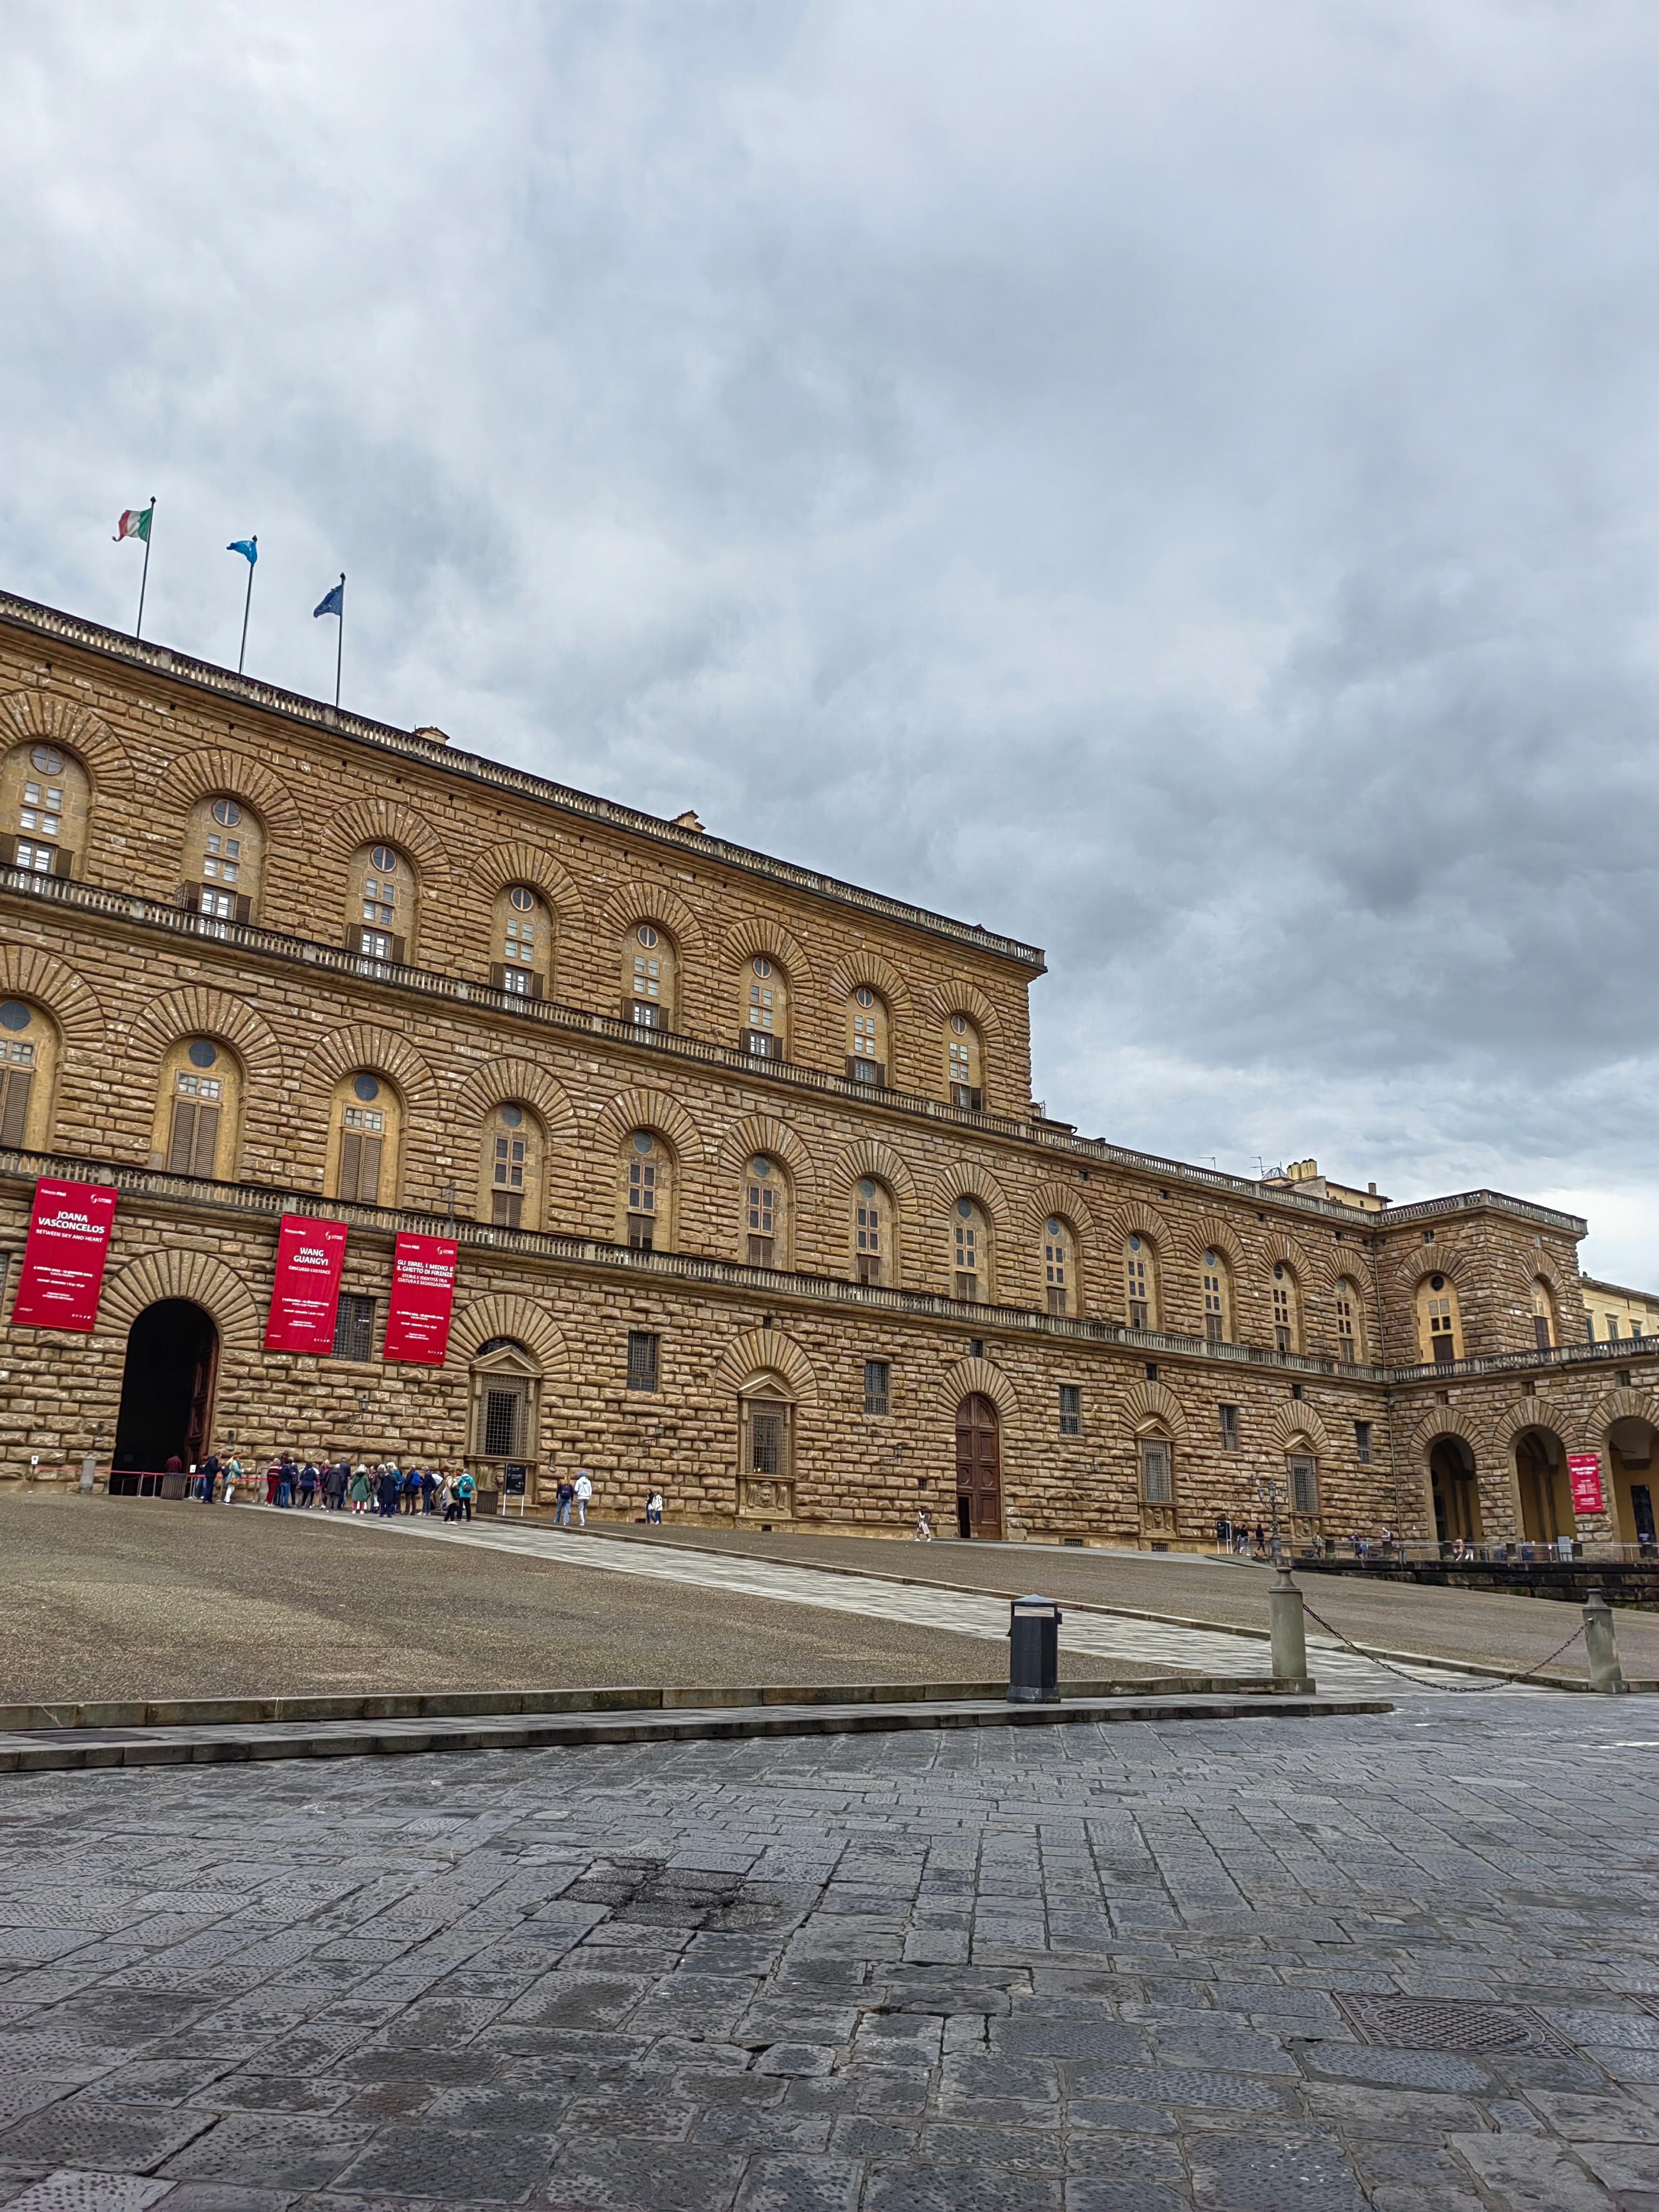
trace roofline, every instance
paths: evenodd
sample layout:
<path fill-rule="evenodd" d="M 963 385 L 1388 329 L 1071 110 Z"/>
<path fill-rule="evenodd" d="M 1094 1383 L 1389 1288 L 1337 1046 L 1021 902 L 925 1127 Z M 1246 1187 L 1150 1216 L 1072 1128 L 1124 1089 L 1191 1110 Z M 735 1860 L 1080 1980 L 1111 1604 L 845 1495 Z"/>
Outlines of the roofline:
<path fill-rule="evenodd" d="M 1637 1290 L 1630 1286 L 1620 1285 L 1603 1279 L 1595 1278 L 1581 1273 L 1580 1279 L 1581 1289 L 1610 1292 L 1618 1297 L 1650 1305 L 1659 1305 L 1659 1291 Z"/>
<path fill-rule="evenodd" d="M 1046 972 L 1046 955 L 1037 947 L 720 839 L 446 744 L 441 744 L 123 634 L 0 590 L 0 623 L 102 655 L 167 681 L 204 690 L 260 712 L 276 714 L 328 734 L 387 750 L 650 840 L 695 856 L 914 928 L 921 928 L 1037 975 Z"/>

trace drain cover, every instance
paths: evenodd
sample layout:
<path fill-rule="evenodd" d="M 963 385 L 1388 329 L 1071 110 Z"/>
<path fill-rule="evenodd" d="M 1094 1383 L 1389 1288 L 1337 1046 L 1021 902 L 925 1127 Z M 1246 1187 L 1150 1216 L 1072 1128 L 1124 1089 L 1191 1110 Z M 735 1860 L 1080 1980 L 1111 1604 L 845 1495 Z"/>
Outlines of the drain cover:
<path fill-rule="evenodd" d="M 1564 2047 L 1552 2030 L 1527 2008 L 1472 2002 L 1337 1994 L 1336 2002 L 1358 2035 L 1366 2042 L 1380 2047 L 1489 2053 L 1538 2050 L 1557 2051 Z"/>

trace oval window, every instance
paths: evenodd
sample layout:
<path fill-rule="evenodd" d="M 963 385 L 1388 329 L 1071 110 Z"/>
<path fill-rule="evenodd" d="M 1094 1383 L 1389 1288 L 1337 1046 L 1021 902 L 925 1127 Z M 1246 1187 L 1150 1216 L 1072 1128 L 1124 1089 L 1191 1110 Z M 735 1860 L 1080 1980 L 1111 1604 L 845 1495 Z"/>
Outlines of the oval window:
<path fill-rule="evenodd" d="M 875 1002 L 874 994 L 868 987 L 860 986 L 854 994 L 857 1004 L 860 1006 L 866 1008 L 871 1007 Z"/>
<path fill-rule="evenodd" d="M 56 749 L 47 745 L 37 745 L 32 750 L 30 756 L 31 763 L 40 773 L 55 775 L 62 771 L 65 764 L 64 756 Z"/>
<path fill-rule="evenodd" d="M 375 1078 L 365 1073 L 355 1077 L 352 1083 L 353 1094 L 361 1103 L 371 1103 L 379 1097 L 380 1086 Z"/>
<path fill-rule="evenodd" d="M 1443 1275 L 1437 1274 L 1431 1278 L 1431 1289 L 1437 1292 L 1443 1291 L 1444 1287 L 1444 1279 Z"/>
<path fill-rule="evenodd" d="M 213 802 L 211 810 L 212 818 L 222 826 L 234 827 L 241 822 L 241 810 L 234 801 L 228 798 L 220 798 Z"/>
<path fill-rule="evenodd" d="M 753 971 L 757 976 L 763 979 L 771 976 L 772 968 L 770 962 L 763 957 L 757 957 L 752 963 Z"/>
<path fill-rule="evenodd" d="M 1274 1280 L 1280 1280 L 1284 1279 L 1285 1270 L 1282 1263 L 1275 1263 L 1273 1272 Z"/>
<path fill-rule="evenodd" d="M 26 1003 L 15 1000 L 9 1000 L 0 1005 L 0 1027 L 10 1031 L 19 1031 L 28 1027 L 32 1019 L 32 1011 Z"/>
<path fill-rule="evenodd" d="M 1133 1253 L 1139 1253 L 1141 1249 L 1141 1241 L 1138 1235 L 1132 1235 L 1128 1240 L 1128 1249 Z"/>
<path fill-rule="evenodd" d="M 1061 1233 L 1061 1224 L 1058 1218 L 1050 1218 L 1047 1224 L 1047 1233 L 1050 1239 L 1058 1239 Z"/>
<path fill-rule="evenodd" d="M 394 872 L 398 864 L 398 856 L 392 849 L 383 846 L 377 846 L 373 850 L 370 856 L 372 866 L 382 875 Z"/>
<path fill-rule="evenodd" d="M 641 945 L 649 948 L 655 947 L 659 942 L 659 933 L 655 928 L 647 924 L 641 927 L 637 932 L 638 940 Z"/>
<path fill-rule="evenodd" d="M 964 1196 L 957 1200 L 956 1209 L 958 1216 L 964 1219 L 971 1218 L 974 1212 L 973 1201 Z"/>
<path fill-rule="evenodd" d="M 500 1120 L 503 1126 L 509 1128 L 517 1128 L 522 1125 L 525 1117 L 522 1109 L 513 1103 L 503 1104 L 500 1110 Z"/>
<path fill-rule="evenodd" d="M 536 905 L 537 900 L 535 892 L 525 885 L 515 885 L 509 891 L 509 904 L 519 912 L 530 912 Z"/>
<path fill-rule="evenodd" d="M 872 1181 L 866 1179 L 860 1181 L 859 1188 L 859 1196 L 866 1202 L 874 1200 L 878 1194 L 878 1188 Z"/>
<path fill-rule="evenodd" d="M 1213 1251 L 1206 1250 L 1202 1256 L 1202 1263 L 1205 1267 L 1213 1269 L 1216 1265 L 1216 1256 Z"/>
<path fill-rule="evenodd" d="M 950 1018 L 950 1028 L 957 1034 L 964 1034 L 968 1028 L 967 1018 L 957 1012 Z"/>
<path fill-rule="evenodd" d="M 209 1040 L 198 1039 L 191 1042 L 187 1049 L 187 1058 L 192 1066 L 205 1069 L 215 1065 L 218 1056 L 216 1048 Z"/>
<path fill-rule="evenodd" d="M 653 1139 L 649 1132 L 639 1131 L 635 1133 L 632 1140 L 635 1150 L 643 1154 L 650 1152 L 653 1148 Z"/>
<path fill-rule="evenodd" d="M 765 1178 L 770 1175 L 772 1164 L 768 1158 L 757 1156 L 751 1160 L 751 1171 L 757 1178 Z"/>

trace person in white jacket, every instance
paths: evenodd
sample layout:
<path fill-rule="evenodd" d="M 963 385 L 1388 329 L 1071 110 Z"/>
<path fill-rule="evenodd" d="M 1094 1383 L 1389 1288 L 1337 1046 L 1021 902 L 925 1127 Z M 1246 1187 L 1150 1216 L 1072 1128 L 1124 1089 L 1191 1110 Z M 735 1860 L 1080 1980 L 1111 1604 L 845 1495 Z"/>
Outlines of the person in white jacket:
<path fill-rule="evenodd" d="M 587 1472 L 585 1468 L 579 1471 L 574 1488 L 579 1527 L 585 1527 L 588 1504 L 593 1494 L 593 1486 Z"/>

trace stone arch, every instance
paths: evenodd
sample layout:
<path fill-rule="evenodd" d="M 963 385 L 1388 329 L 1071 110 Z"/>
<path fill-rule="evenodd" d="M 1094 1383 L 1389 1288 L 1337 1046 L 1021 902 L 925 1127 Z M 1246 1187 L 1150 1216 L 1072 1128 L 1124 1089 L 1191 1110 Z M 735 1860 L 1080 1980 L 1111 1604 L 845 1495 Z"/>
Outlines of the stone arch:
<path fill-rule="evenodd" d="M 680 1160 L 707 1158 L 707 1150 L 693 1117 L 679 1101 L 664 1091 L 635 1088 L 618 1095 L 599 1109 L 596 1121 L 600 1138 L 608 1139 L 613 1150 L 619 1149 L 630 1133 L 641 1128 L 656 1131 L 665 1138 Z"/>
<path fill-rule="evenodd" d="M 278 1041 L 265 1021 L 244 999 L 205 987 L 197 986 L 178 990 L 147 1005 L 131 1026 L 131 1042 L 140 1054 L 157 1062 L 179 1037 L 195 1035 L 217 1036 L 236 1051 L 249 1078 L 275 1081 L 280 1072 L 282 1052 Z"/>
<path fill-rule="evenodd" d="M 568 1353 L 563 1334 L 544 1307 L 526 1297 L 496 1293 L 473 1301 L 458 1313 L 453 1322 L 446 1364 L 466 1367 L 477 1355 L 482 1346 L 494 1339 L 506 1336 L 523 1345 L 539 1363 L 544 1382 L 565 1372 Z"/>
<path fill-rule="evenodd" d="M 1296 1449 L 1298 1442 L 1304 1440 L 1316 1455 L 1328 1454 L 1334 1449 L 1332 1440 L 1317 1411 L 1305 1401 L 1289 1401 L 1277 1405 L 1266 1423 L 1266 1435 L 1282 1450 L 1287 1453 Z"/>
<path fill-rule="evenodd" d="M 537 890 L 554 912 L 561 929 L 569 930 L 580 921 L 583 904 L 573 879 L 557 860 L 540 848 L 518 841 L 485 848 L 469 871 L 469 881 L 491 901 L 514 884 L 522 884 Z"/>
<path fill-rule="evenodd" d="M 1279 1263 L 1289 1267 L 1304 1289 L 1316 1289 L 1328 1293 L 1333 1289 L 1335 1279 L 1326 1253 L 1304 1247 L 1280 1231 L 1271 1234 L 1264 1240 L 1263 1255 L 1270 1273 L 1273 1264 Z"/>
<path fill-rule="evenodd" d="M 1492 1443 L 1500 1451 L 1508 1451 L 1520 1435 L 1532 1427 L 1547 1431 L 1558 1437 L 1565 1446 L 1571 1447 L 1578 1432 L 1577 1425 L 1562 1407 L 1534 1395 L 1520 1400 L 1493 1419 L 1490 1432 Z"/>
<path fill-rule="evenodd" d="M 431 1105 L 435 1097 L 435 1082 L 427 1061 L 398 1033 L 368 1024 L 353 1024 L 331 1032 L 313 1047 L 306 1064 L 306 1087 L 331 1091 L 335 1085 L 359 1069 L 377 1070 L 390 1078 L 410 1104 Z"/>
<path fill-rule="evenodd" d="M 945 1213 L 957 1200 L 965 1196 L 982 1204 L 1000 1234 L 1008 1231 L 1013 1212 L 1000 1185 L 977 1166 L 960 1160 L 943 1171 L 935 1186 L 935 1203 Z"/>
<path fill-rule="evenodd" d="M 641 878 L 632 878 L 611 893 L 597 917 L 599 928 L 617 942 L 629 931 L 647 921 L 665 925 L 682 952 L 705 949 L 702 927 L 688 902 L 664 885 L 653 884 Z"/>
<path fill-rule="evenodd" d="M 724 945 L 725 958 L 731 968 L 739 970 L 755 957 L 776 957 L 783 966 L 791 988 L 798 992 L 806 986 L 811 975 L 811 964 L 799 939 L 775 921 L 768 918 L 746 920 L 728 931 Z"/>
<path fill-rule="evenodd" d="M 268 768 L 256 759 L 223 747 L 204 747 L 178 757 L 170 772 L 169 781 L 173 794 L 186 810 L 201 799 L 223 793 L 253 809 L 267 831 L 297 839 L 303 832 L 304 817 L 301 806 L 289 789 Z"/>
<path fill-rule="evenodd" d="M 971 1018 L 988 1043 L 994 1042 L 1000 1047 L 1004 1037 L 1001 1020 L 994 1004 L 974 985 L 963 981 L 942 984 L 934 990 L 927 1003 L 927 1009 L 941 1024 L 954 1012 L 963 1012 Z"/>
<path fill-rule="evenodd" d="M 185 1299 L 203 1308 L 215 1320 L 223 1347 L 241 1351 L 257 1351 L 262 1339 L 259 1306 L 242 1277 L 218 1255 L 185 1248 L 173 1247 L 147 1254 L 126 1264 L 106 1283 L 100 1301 L 100 1328 L 117 1328 L 124 1336 L 143 1310 L 163 1299 Z"/>
<path fill-rule="evenodd" d="M 1244 1265 L 1245 1255 L 1242 1241 L 1225 1220 L 1216 1215 L 1206 1215 L 1194 1223 L 1187 1239 L 1187 1253 L 1195 1265 L 1206 1250 L 1219 1250 L 1236 1273 Z"/>
<path fill-rule="evenodd" d="M 1425 1459 L 1434 1443 L 1443 1436 L 1456 1436 L 1468 1444 L 1479 1467 L 1481 1450 L 1486 1440 L 1473 1416 L 1455 1407 L 1436 1407 L 1423 1417 L 1412 1434 L 1410 1449 Z M 1531 1425 L 1522 1422 L 1520 1426 Z"/>
<path fill-rule="evenodd" d="M 984 1358 L 971 1358 L 957 1362 L 944 1374 L 939 1389 L 947 1409 L 953 1413 L 966 1396 L 981 1395 L 996 1406 L 1000 1419 L 1011 1419 L 1018 1411 L 1018 1401 L 1015 1387 L 1006 1371 Z"/>
<path fill-rule="evenodd" d="M 1096 1227 L 1080 1186 L 1051 1179 L 1037 1183 L 1027 1195 L 1026 1223 L 1033 1231 L 1040 1231 L 1042 1224 L 1051 1216 L 1059 1216 L 1073 1223 L 1080 1237 L 1091 1237 Z"/>
<path fill-rule="evenodd" d="M 19 742 L 42 741 L 54 744 L 79 758 L 86 766 L 94 787 L 94 799 L 100 793 L 128 796 L 133 788 L 133 766 L 125 743 L 103 720 L 83 704 L 49 691 L 19 690 L 0 699 L 0 745 L 6 749 Z"/>
<path fill-rule="evenodd" d="M 862 948 L 840 960 L 830 976 L 830 990 L 838 1000 L 844 1000 L 862 984 L 878 994 L 895 1017 L 909 1014 L 911 995 L 902 973 L 879 954 Z"/>
<path fill-rule="evenodd" d="M 1627 1419 L 1641 1419 L 1659 1432 L 1659 1395 L 1623 1386 L 1601 1397 L 1593 1406 L 1585 1419 L 1585 1432 L 1590 1438 L 1605 1440 L 1608 1431 L 1616 1421 Z"/>
<path fill-rule="evenodd" d="M 896 1198 L 910 1206 L 916 1201 L 916 1188 L 908 1166 L 901 1155 L 875 1139 L 865 1139 L 846 1149 L 835 1162 L 832 1172 L 835 1188 L 844 1197 L 859 1181 L 867 1177 L 885 1184 Z"/>
<path fill-rule="evenodd" d="M 540 1118 L 550 1140 L 567 1141 L 575 1134 L 575 1113 L 565 1091 L 551 1076 L 529 1061 L 514 1059 L 492 1060 L 472 1070 L 457 1092 L 454 1103 L 464 1123 L 482 1121 L 495 1107 L 510 1101 L 530 1106 Z"/>
<path fill-rule="evenodd" d="M 727 1133 L 719 1152 L 720 1165 L 734 1176 L 741 1176 L 748 1161 L 759 1153 L 781 1161 L 791 1179 L 798 1200 L 804 1198 L 811 1183 L 812 1163 L 805 1146 L 788 1126 L 771 1115 L 754 1115 L 734 1125 Z"/>
<path fill-rule="evenodd" d="M 1132 1426 L 1137 1434 L 1155 1427 L 1166 1430 L 1175 1442 L 1184 1444 L 1188 1441 L 1188 1429 L 1184 1410 L 1174 1393 L 1160 1382 L 1143 1381 L 1132 1386 L 1126 1395 L 1123 1405 Z"/>
<path fill-rule="evenodd" d="M 804 1404 L 816 1397 L 817 1376 L 811 1358 L 799 1343 L 780 1330 L 755 1329 L 730 1343 L 717 1364 L 714 1379 L 717 1390 L 734 1397 L 759 1376 L 775 1376 L 785 1385 L 794 1402 Z"/>
<path fill-rule="evenodd" d="M 98 998 L 77 971 L 55 956 L 36 949 L 0 945 L 0 997 L 33 999 L 52 1015 L 68 1045 L 78 1051 L 93 1051 L 105 1039 L 106 1019 Z"/>
<path fill-rule="evenodd" d="M 1118 1206 L 1111 1214 L 1107 1224 L 1108 1241 L 1112 1243 L 1121 1243 L 1132 1234 L 1139 1234 L 1153 1243 L 1161 1261 L 1174 1257 L 1175 1247 L 1170 1226 L 1158 1212 L 1140 1201 L 1132 1200 Z"/>
<path fill-rule="evenodd" d="M 448 879 L 451 872 L 448 854 L 439 833 L 424 817 L 411 808 L 382 798 L 361 800 L 343 809 L 321 833 L 320 848 L 342 864 L 362 848 L 381 843 L 403 850 L 415 860 L 426 878 L 434 884 Z"/>

